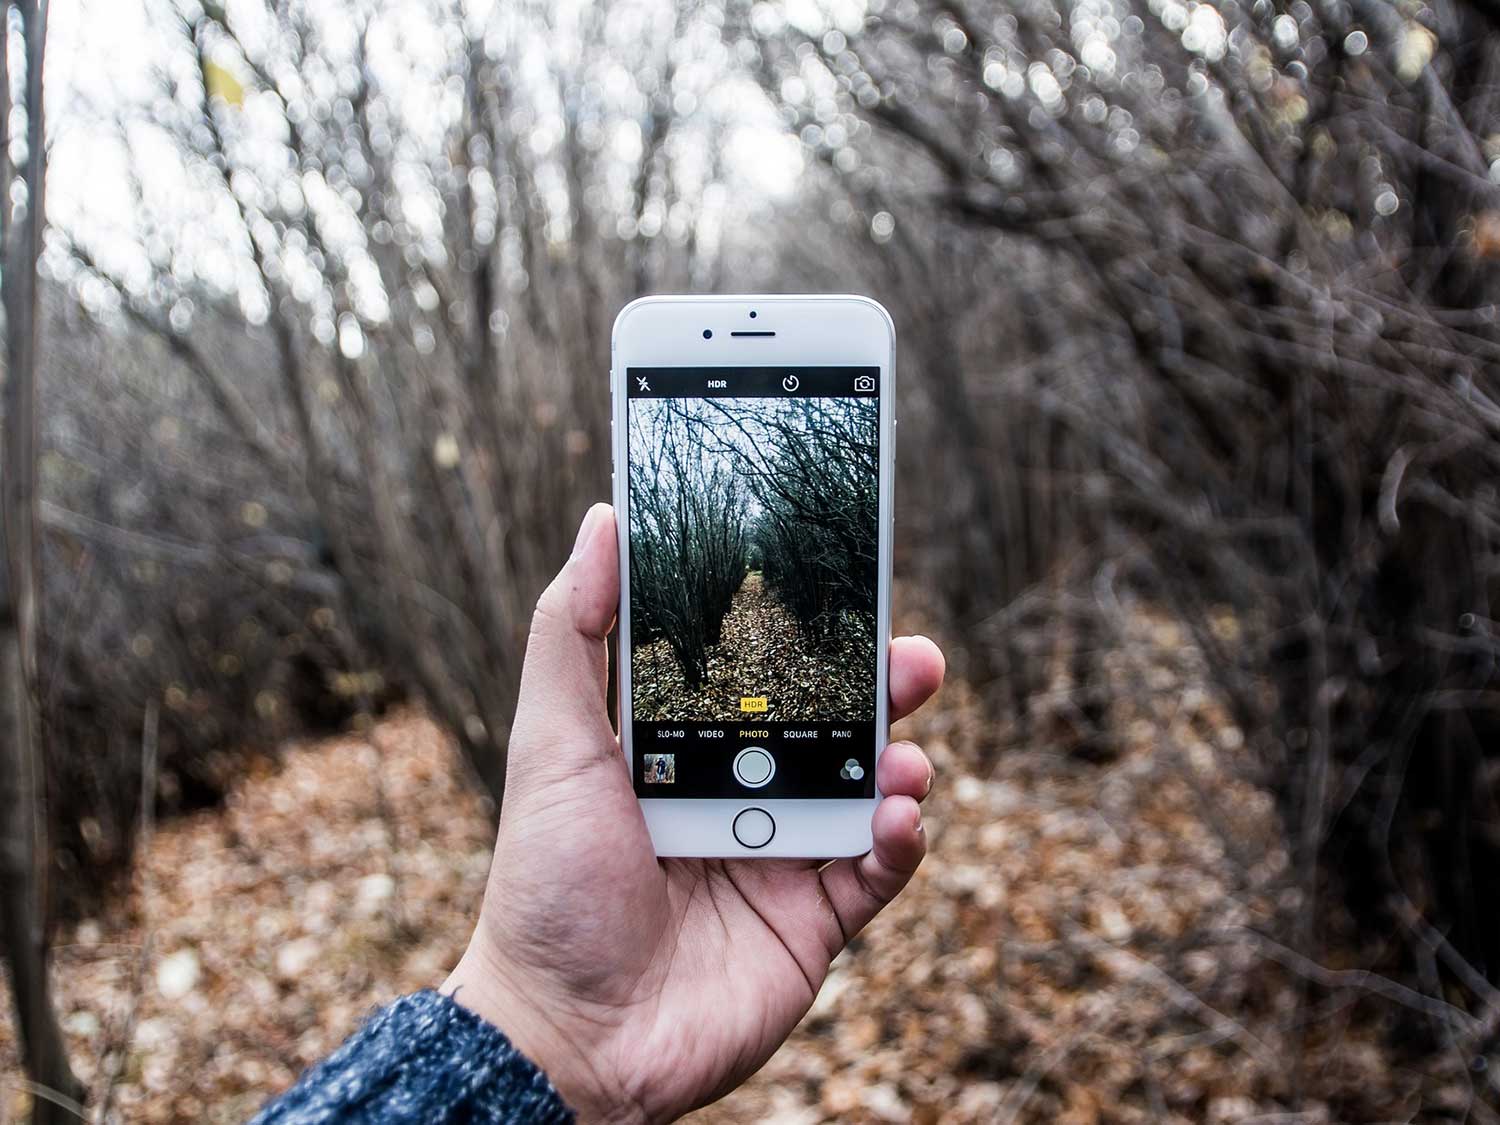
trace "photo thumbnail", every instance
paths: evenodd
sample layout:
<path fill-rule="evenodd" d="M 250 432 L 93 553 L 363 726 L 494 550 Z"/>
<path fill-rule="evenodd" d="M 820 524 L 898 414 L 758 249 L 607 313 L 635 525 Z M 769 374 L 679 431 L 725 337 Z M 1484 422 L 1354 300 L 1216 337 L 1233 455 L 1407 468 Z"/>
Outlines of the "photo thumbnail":
<path fill-rule="evenodd" d="M 674 784 L 676 780 L 675 754 L 643 754 L 643 780 L 645 784 Z"/>

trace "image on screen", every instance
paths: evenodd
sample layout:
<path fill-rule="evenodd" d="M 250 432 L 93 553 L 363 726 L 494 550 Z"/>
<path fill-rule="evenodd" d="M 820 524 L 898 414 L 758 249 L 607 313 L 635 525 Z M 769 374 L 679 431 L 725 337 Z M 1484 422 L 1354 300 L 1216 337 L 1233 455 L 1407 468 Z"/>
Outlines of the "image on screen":
<path fill-rule="evenodd" d="M 745 746 L 763 750 L 776 761 L 766 796 L 866 796 L 875 717 L 879 562 L 879 403 L 875 368 L 760 369 L 632 369 L 628 421 L 631 712 L 637 757 L 637 789 L 647 796 L 737 796 L 732 760 Z M 671 790 L 664 793 L 660 752 L 673 754 Z"/>

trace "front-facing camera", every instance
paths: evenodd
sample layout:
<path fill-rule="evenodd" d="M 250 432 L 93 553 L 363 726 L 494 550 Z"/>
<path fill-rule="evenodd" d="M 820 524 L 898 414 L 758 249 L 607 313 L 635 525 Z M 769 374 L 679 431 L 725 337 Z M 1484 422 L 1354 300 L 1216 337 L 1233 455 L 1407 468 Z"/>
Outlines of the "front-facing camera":
<path fill-rule="evenodd" d="M 706 329 L 702 333 L 704 340 L 711 339 L 713 334 L 712 330 Z"/>

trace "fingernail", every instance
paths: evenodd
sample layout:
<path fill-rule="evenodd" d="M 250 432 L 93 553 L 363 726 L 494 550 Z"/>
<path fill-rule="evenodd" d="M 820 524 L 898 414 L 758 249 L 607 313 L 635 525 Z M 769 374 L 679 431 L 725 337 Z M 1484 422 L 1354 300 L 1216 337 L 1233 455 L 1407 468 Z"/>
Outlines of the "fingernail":
<path fill-rule="evenodd" d="M 599 506 L 597 504 L 590 507 L 582 520 L 570 558 L 575 558 L 582 552 L 590 537 L 593 526 L 597 522 L 595 517 Z"/>
<path fill-rule="evenodd" d="M 930 793 L 935 783 L 935 767 L 929 760 L 928 765 L 928 776 L 924 793 L 924 797 Z"/>
<path fill-rule="evenodd" d="M 914 831 L 919 835 L 923 834 L 925 831 L 921 810 L 919 808 L 918 810 L 914 827 Z"/>

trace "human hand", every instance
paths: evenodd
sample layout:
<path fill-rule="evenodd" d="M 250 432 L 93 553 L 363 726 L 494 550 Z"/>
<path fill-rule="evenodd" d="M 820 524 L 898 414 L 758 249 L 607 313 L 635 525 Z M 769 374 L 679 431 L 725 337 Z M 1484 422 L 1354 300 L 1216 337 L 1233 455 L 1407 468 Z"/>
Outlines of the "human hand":
<path fill-rule="evenodd" d="M 672 1119 L 733 1089 L 764 1064 L 810 1007 L 834 957 L 906 884 L 926 852 L 918 803 L 932 787 L 933 767 L 912 743 L 892 743 L 877 762 L 878 787 L 884 796 L 873 817 L 873 851 L 833 862 L 763 859 L 657 859 L 606 709 L 606 641 L 620 595 L 614 512 L 601 503 L 587 513 L 571 558 L 539 601 L 531 629 L 510 753 L 504 809 L 480 920 L 466 952 L 442 990 L 498 1027 L 547 1073 L 569 1105 L 586 1120 L 655 1121 Z M 941 685 L 945 662 L 932 641 L 908 636 L 891 644 L 889 677 L 892 720 L 920 707 Z"/>

